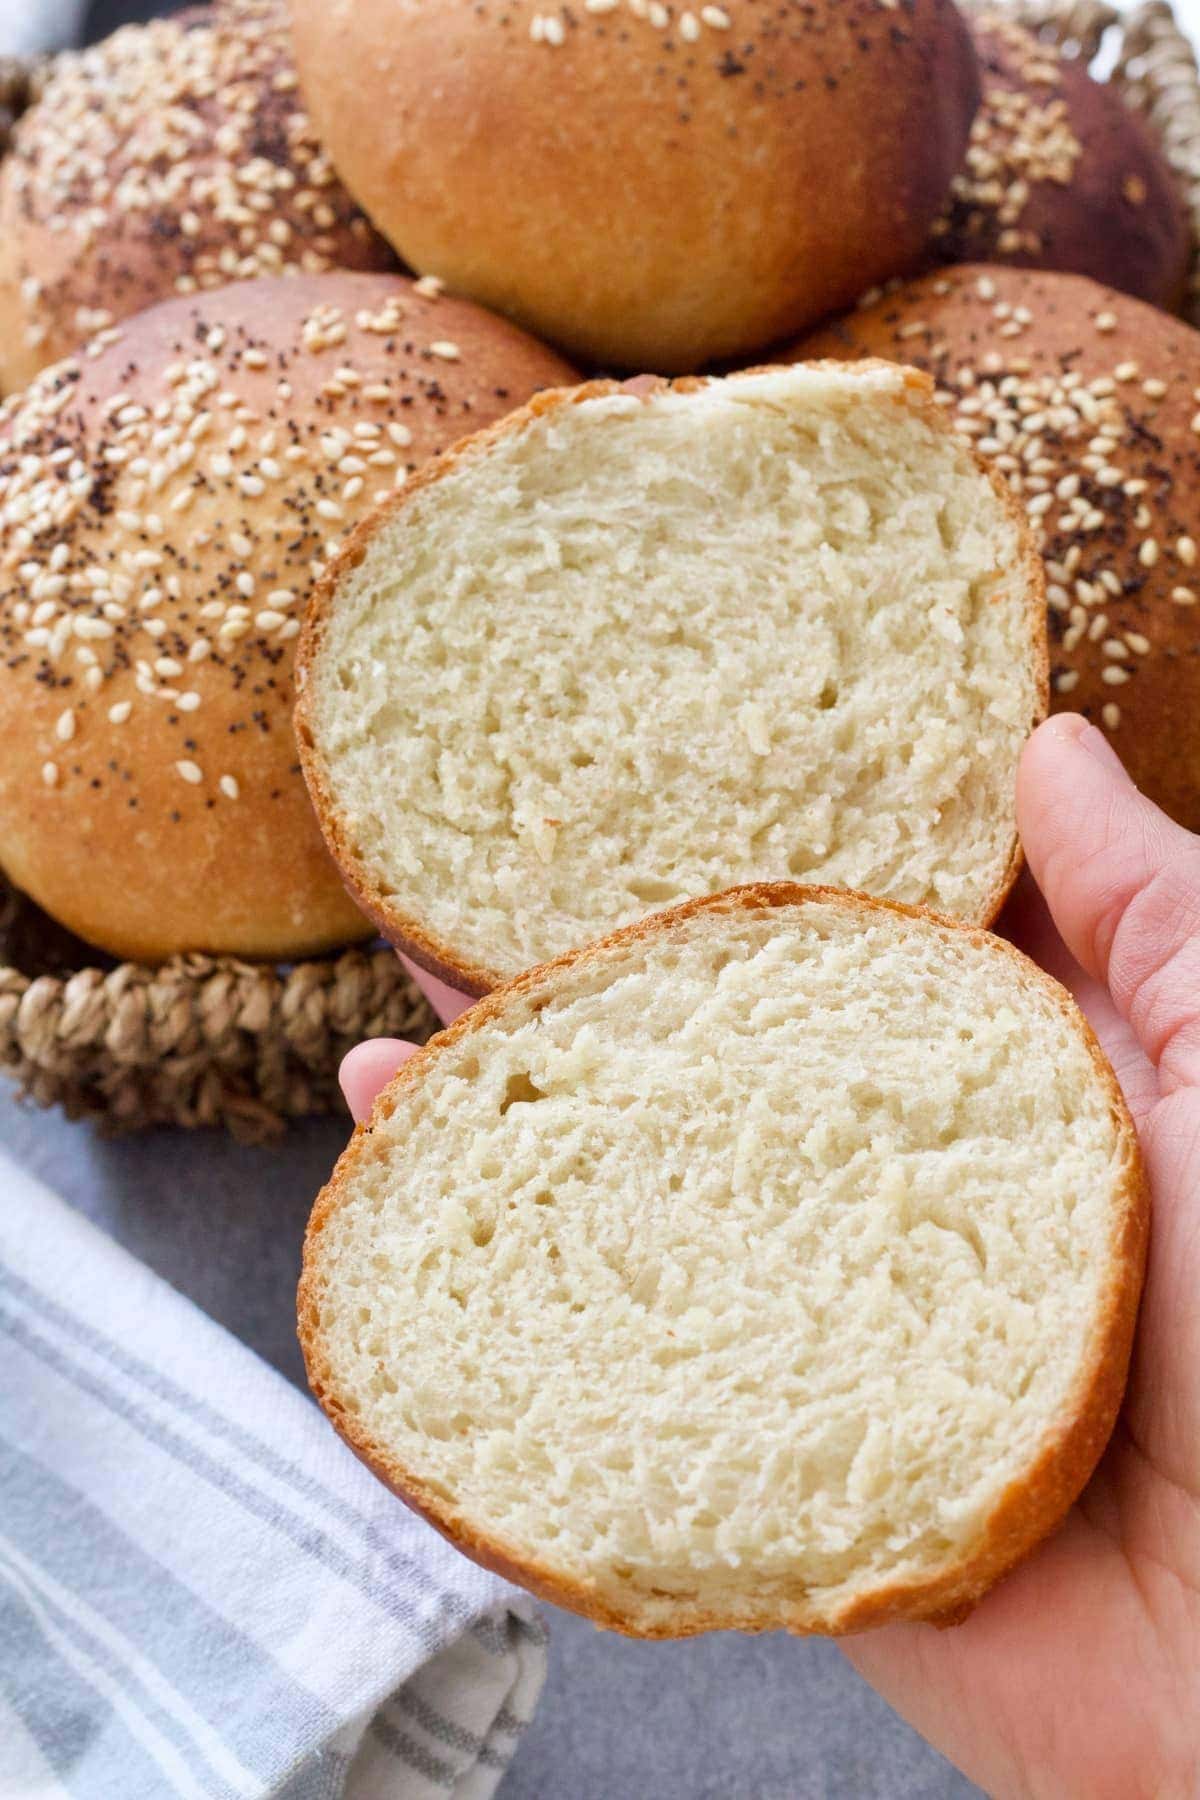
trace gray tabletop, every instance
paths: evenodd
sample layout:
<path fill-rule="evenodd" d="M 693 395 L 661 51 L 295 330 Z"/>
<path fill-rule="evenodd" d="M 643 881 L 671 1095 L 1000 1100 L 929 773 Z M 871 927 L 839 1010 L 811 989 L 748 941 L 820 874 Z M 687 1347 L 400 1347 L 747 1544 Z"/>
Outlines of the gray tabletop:
<path fill-rule="evenodd" d="M 773 1635 L 755 1639 L 723 1634 L 679 1644 L 633 1644 L 549 1608 L 552 1627 L 550 1676 L 540 1709 L 501 1788 L 503 1800 L 763 1800 L 960 1800 L 977 1792 L 895 1718 L 828 1644 Z M 0 1081 L 0 1141 L 16 1160 L 69 1200 L 292 1380 L 304 1380 L 294 1329 L 293 1297 L 302 1231 L 309 1207 L 347 1134 L 345 1119 L 316 1120 L 294 1128 L 277 1148 L 244 1148 L 215 1132 L 160 1131 L 110 1142 L 54 1113 L 26 1109 Z"/>

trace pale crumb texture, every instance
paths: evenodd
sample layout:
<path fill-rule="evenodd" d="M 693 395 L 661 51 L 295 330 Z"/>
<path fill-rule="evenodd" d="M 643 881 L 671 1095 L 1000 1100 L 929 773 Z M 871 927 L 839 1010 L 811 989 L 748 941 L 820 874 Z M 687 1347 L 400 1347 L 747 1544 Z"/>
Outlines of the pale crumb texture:
<path fill-rule="evenodd" d="M 829 367 L 742 376 L 637 400 L 624 393 L 558 408 L 476 452 L 377 526 L 357 567 L 342 570 L 308 696 L 313 737 L 338 827 L 385 906 L 473 965 L 507 975 L 673 901 L 760 879 L 813 878 L 979 920 L 988 913 L 1014 851 L 1014 765 L 1039 705 L 1035 630 L 1019 530 L 965 448 L 931 417 L 927 398 L 892 371 Z"/>
<path fill-rule="evenodd" d="M 303 1323 L 317 1393 L 373 1462 L 452 1527 L 631 1630 L 662 1634 L 705 1627 L 828 1629 L 861 1597 L 962 1565 L 984 1541 L 1002 1495 L 1059 1436 L 1097 1357 L 1128 1192 L 1130 1137 L 1071 1004 L 1006 945 L 953 927 L 819 896 L 764 912 L 705 907 L 530 979 L 489 1018 L 400 1079 L 351 1153 L 309 1238 Z"/>

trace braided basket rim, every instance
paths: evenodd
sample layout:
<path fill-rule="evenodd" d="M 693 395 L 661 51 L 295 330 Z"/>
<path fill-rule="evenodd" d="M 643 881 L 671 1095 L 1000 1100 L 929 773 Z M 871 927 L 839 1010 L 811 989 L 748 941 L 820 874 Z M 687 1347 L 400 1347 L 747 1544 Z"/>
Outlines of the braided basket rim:
<path fill-rule="evenodd" d="M 158 1125 L 223 1125 L 241 1139 L 260 1140 L 280 1134 L 286 1119 L 332 1110 L 337 1104 L 336 1072 L 342 1056 L 359 1039 L 380 1034 L 427 1038 L 436 1021 L 392 950 L 367 946 L 281 967 L 219 956 L 181 955 L 158 967 L 124 963 L 110 969 L 85 966 L 57 976 L 0 966 L 0 1071 L 16 1079 L 26 1097 L 43 1106 L 61 1105 L 69 1117 L 89 1117 L 110 1131 Z M 1147 0 L 1123 14 L 1101 0 L 966 0 L 971 10 L 998 9 L 1089 62 L 1103 45 L 1117 50 L 1109 78 L 1155 131 L 1183 189 L 1193 240 L 1184 316 L 1200 326 L 1200 73 L 1195 52 L 1167 0 Z"/>

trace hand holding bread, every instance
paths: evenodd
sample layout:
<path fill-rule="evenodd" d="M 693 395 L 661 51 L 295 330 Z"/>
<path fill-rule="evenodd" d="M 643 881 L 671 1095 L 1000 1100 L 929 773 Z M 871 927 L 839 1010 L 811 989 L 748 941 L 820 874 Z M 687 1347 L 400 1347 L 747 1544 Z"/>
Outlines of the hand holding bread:
<path fill-rule="evenodd" d="M 1196 1066 L 1187 993 L 1197 847 L 1129 788 L 1102 736 L 1072 716 L 1035 731 L 1048 703 L 1085 710 L 1177 817 L 1200 818 L 1193 523 L 1200 374 L 1190 330 L 1116 288 L 1174 305 L 1185 277 L 1186 223 L 1168 164 L 1113 93 L 1003 17 L 964 22 L 949 0 L 741 0 L 705 7 L 612 0 L 551 9 L 449 0 L 292 0 L 225 0 L 62 67 L 0 176 L 0 364 L 10 381 L 68 350 L 0 412 L 0 860 L 51 913 L 114 954 L 306 956 L 380 928 L 456 1022 L 384 1087 L 312 1215 L 299 1303 L 312 1387 L 351 1446 L 467 1553 L 606 1625 L 651 1638 L 718 1628 L 877 1633 L 861 1665 L 986 1784 L 1125 1795 L 1154 1764 L 1114 1684 L 1131 1633 L 1160 1693 L 1197 1699 L 1188 1606 L 1199 1358 L 1168 1333 L 1170 1283 L 1192 1267 Z M 1028 941 L 1047 971 L 989 932 L 1018 881 L 1022 836 L 1058 927 Z M 357 1113 L 400 1058 L 388 1043 L 364 1047 L 347 1071 Z M 1117 1436 L 1147 1251 L 1147 1184 L 1135 1123 L 1158 1191 L 1146 1313 Z M 1036 1701 L 1083 1637 L 1077 1708 Z M 655 374 L 586 382 L 526 328 L 586 362 Z M 964 1620 L 961 1660 L 912 1629 Z M 1115 1048 L 1126 1096 L 1068 991 Z M 762 366 L 669 381 L 718 357 Z"/>
<path fill-rule="evenodd" d="M 1194 1521 L 1195 1447 L 1200 1438 L 1200 1359 L 1192 1300 L 1200 1281 L 1194 1201 L 1200 1189 L 1200 1068 L 1194 1028 L 1195 893 L 1200 886 L 1200 841 L 1175 827 L 1134 791 L 1100 733 L 1075 717 L 1054 720 L 1037 731 L 1021 762 L 1021 835 L 1045 901 L 1030 883 L 1007 913 L 1007 927 L 1022 948 L 1070 988 L 1118 1072 L 1144 1147 L 1155 1210 L 1137 1349 L 1122 1418 L 1096 1474 L 1062 1527 L 951 1632 L 901 1623 L 842 1640 L 844 1652 L 895 1708 L 989 1794 L 1019 1794 L 1033 1782 L 1049 1793 L 1120 1795 L 1181 1793 L 1180 1774 L 1191 1767 L 1198 1691 L 1195 1612 L 1187 1595 L 1200 1546 Z M 375 1097 L 413 1046 L 364 1046 L 348 1059 L 343 1077 L 358 1119 L 369 1119 Z"/>

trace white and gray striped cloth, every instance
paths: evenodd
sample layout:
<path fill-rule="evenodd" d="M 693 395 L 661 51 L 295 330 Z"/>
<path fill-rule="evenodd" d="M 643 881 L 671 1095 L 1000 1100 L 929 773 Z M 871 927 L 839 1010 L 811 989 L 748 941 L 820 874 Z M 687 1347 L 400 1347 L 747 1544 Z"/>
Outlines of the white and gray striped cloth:
<path fill-rule="evenodd" d="M 535 1705 L 545 1673 L 545 1628 L 526 1597 L 459 1556 L 361 1469 L 309 1400 L 144 1266 L 0 1155 L 0 1796 L 102 1800 L 275 1796 L 283 1800 L 387 1800 L 450 1794 L 476 1800 L 493 1792 Z"/>

